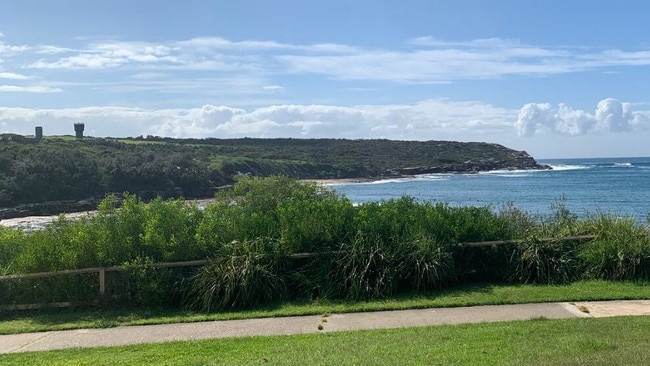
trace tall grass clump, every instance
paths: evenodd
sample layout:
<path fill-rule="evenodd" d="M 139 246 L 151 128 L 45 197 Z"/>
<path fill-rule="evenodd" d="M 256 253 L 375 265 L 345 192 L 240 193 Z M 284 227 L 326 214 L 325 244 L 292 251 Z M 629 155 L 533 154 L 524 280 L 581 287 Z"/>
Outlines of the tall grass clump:
<path fill-rule="evenodd" d="M 556 241 L 548 241 L 544 242 L 535 237 L 530 237 L 521 244 L 517 245 L 513 251 L 510 263 L 511 273 L 509 279 L 511 282 L 528 284 L 529 283 L 542 284 L 566 284 L 579 278 L 582 273 L 583 266 L 578 257 L 578 251 L 577 244 L 560 240 Z"/>
<path fill-rule="evenodd" d="M 455 264 L 452 252 L 449 246 L 430 236 L 424 236 L 416 238 L 410 242 L 410 251 L 407 260 L 408 265 L 407 270 L 407 276 L 402 281 L 407 284 L 406 288 L 415 291 L 426 291 L 441 288 L 451 284 L 456 281 Z"/>
<path fill-rule="evenodd" d="M 405 270 L 405 264 L 399 253 L 392 248 L 396 243 L 388 243 L 376 236 L 359 234 L 347 245 L 341 246 L 341 255 L 333 264 L 333 274 L 329 280 L 333 286 L 339 287 L 333 293 L 335 297 L 343 297 L 353 300 L 363 300 L 386 297 L 395 293 L 400 280 Z"/>
<path fill-rule="evenodd" d="M 426 211 L 434 206 L 421 206 L 408 196 L 397 200 L 391 200 L 379 203 L 366 203 L 359 206 L 354 219 L 354 236 L 340 245 L 337 256 L 320 266 L 321 272 L 323 294 L 327 297 L 363 300 L 388 297 L 399 292 L 437 288 L 450 283 L 454 273 L 453 259 L 449 247 L 449 241 L 439 240 L 434 233 L 430 233 L 422 218 Z"/>
<path fill-rule="evenodd" d="M 258 238 L 254 240 L 234 241 L 224 246 L 195 276 L 188 280 L 185 286 L 186 290 L 183 301 L 189 308 L 204 311 L 212 311 L 248 308 L 281 300 L 286 299 L 287 293 L 286 273 L 288 264 L 286 254 L 278 240 Z"/>
<path fill-rule="evenodd" d="M 453 260 L 450 251 L 429 238 L 424 238 L 401 242 L 394 241 L 388 242 L 378 237 L 359 233 L 351 242 L 343 244 L 340 251 L 333 261 L 329 262 L 323 270 L 326 271 L 323 297 L 340 298 L 351 300 L 364 300 L 385 298 L 400 292 L 411 291 L 420 291 L 443 287 L 452 281 L 454 273 Z"/>
<path fill-rule="evenodd" d="M 542 237 L 561 237 L 584 234 L 584 229 L 577 215 L 569 210 L 567 206 L 567 198 L 563 195 L 557 200 L 550 205 L 551 213 L 548 215 L 539 217 L 537 227 L 533 230 Z"/>
<path fill-rule="evenodd" d="M 520 237 L 524 239 L 523 243 L 513 246 L 508 266 L 508 273 L 507 280 L 516 283 L 554 284 L 565 284 L 584 277 L 585 264 L 579 256 L 583 243 L 572 241 L 559 240 L 563 237 L 589 233 L 577 216 L 567 208 L 567 198 L 563 196 L 551 204 L 551 213 L 533 220 L 530 215 L 522 215 L 516 210 L 507 212 L 508 219 L 519 228 Z M 545 241 L 541 238 L 557 238 L 558 240 Z"/>
<path fill-rule="evenodd" d="M 637 225 L 633 218 L 616 216 L 611 214 L 600 213 L 591 217 L 585 222 L 585 226 L 599 238 L 595 241 L 584 246 L 580 254 L 581 259 L 585 262 L 586 270 L 585 277 L 590 278 L 600 278 L 610 280 L 650 279 L 650 232 L 648 226 Z"/>

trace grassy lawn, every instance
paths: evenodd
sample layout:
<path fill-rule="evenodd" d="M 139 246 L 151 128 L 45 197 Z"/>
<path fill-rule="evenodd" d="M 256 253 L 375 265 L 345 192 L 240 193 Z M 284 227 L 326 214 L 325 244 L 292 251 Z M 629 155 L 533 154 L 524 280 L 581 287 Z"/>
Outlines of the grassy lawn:
<path fill-rule="evenodd" d="M 645 340 L 650 339 L 650 317 L 620 317 L 599 319 L 589 318 L 562 320 L 540 320 L 482 324 L 316 334 L 287 336 L 239 338 L 106 348 L 79 349 L 6 355 L 0 356 L 0 364 L 7 365 L 152 365 L 242 365 L 261 364 L 284 365 L 646 365 L 650 364 L 650 351 Z"/>
<path fill-rule="evenodd" d="M 442 307 L 565 301 L 582 301 L 628 299 L 650 299 L 650 283 L 594 281 L 584 281 L 565 285 L 500 285 L 484 284 L 467 286 L 415 295 L 406 295 L 381 301 L 359 302 L 342 302 L 318 301 L 303 303 L 285 303 L 274 306 L 246 311 L 213 313 L 201 313 L 173 310 L 52 310 L 0 313 L 0 334 L 8 334 L 54 330 L 86 328 L 100 328 L 120 326 L 252 318 L 324 314 L 335 313 Z"/>

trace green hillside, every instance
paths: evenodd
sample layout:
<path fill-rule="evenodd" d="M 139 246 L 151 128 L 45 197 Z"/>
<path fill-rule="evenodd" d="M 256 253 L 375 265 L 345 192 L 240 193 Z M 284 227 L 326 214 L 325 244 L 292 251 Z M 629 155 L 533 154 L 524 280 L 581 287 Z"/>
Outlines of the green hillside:
<path fill-rule="evenodd" d="M 543 169 L 525 152 L 515 151 L 496 144 L 437 141 L 416 142 L 412 141 L 318 139 L 175 139 L 154 137 L 121 139 L 54 137 L 47 137 L 37 143 L 25 139 L 3 139 L 0 143 L 0 207 L 13 207 L 17 205 L 53 201 L 102 198 L 108 193 L 132 192 L 146 199 L 157 196 L 194 198 L 209 197 L 221 186 L 232 184 L 237 173 L 259 176 L 282 175 L 305 179 L 375 178 L 439 172 L 470 172 L 499 169 Z"/>

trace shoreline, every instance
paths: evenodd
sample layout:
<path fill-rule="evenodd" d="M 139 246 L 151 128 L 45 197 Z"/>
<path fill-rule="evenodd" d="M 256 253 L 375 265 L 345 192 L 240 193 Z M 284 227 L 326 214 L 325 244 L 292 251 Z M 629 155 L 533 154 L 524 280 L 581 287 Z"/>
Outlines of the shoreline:
<path fill-rule="evenodd" d="M 86 215 L 92 215 L 98 211 L 87 206 L 77 210 L 70 208 L 60 212 L 37 214 L 30 212 L 26 214 L 6 214 L 0 215 L 0 226 L 9 227 L 26 227 L 25 222 L 39 222 L 36 226 L 42 221 L 47 224 L 53 222 L 54 218 L 64 214 L 68 218 L 75 218 Z M 401 174 L 373 177 L 340 178 L 322 179 L 300 179 L 301 182 L 313 183 L 322 186 L 332 186 L 348 184 L 353 184 L 370 183 L 389 180 L 414 179 L 421 175 L 432 174 L 477 174 L 481 172 L 489 172 L 495 170 L 475 171 L 467 170 L 469 171 L 450 171 L 430 173 L 414 174 Z M 190 202 L 199 206 L 206 205 L 214 201 L 214 197 L 205 197 L 203 198 L 195 198 L 185 199 L 185 201 Z M 76 204 L 90 200 L 73 201 Z M 520 169 L 523 170 L 541 170 L 539 169 Z M 507 171 L 514 171 L 514 169 L 504 169 Z M 10 210 L 13 208 L 4 208 L 4 210 Z"/>
<path fill-rule="evenodd" d="M 34 215 L 0 219 L 0 227 L 13 228 L 19 228 L 29 230 L 38 230 L 50 224 L 63 215 L 65 219 L 76 220 L 83 218 L 89 218 L 95 216 L 98 212 L 98 210 L 83 210 L 85 211 L 67 212 L 49 215 Z M 215 201 L 215 198 L 203 198 L 201 199 L 188 199 L 184 201 L 197 206 L 205 206 Z"/>
<path fill-rule="evenodd" d="M 365 183 L 374 182 L 386 179 L 394 179 L 392 178 L 383 177 L 378 178 L 346 178 L 324 179 L 306 179 L 300 180 L 304 182 L 314 183 L 318 185 L 331 185 L 346 184 L 361 183 Z M 396 176 L 395 179 L 407 178 L 410 176 Z"/>

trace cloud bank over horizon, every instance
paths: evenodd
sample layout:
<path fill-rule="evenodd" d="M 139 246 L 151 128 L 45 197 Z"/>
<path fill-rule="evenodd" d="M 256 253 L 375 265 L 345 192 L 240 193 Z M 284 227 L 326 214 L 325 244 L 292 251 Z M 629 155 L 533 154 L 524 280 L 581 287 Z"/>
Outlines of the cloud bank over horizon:
<path fill-rule="evenodd" d="M 529 103 L 523 106 L 519 112 L 515 126 L 519 136 L 531 136 L 541 132 L 549 131 L 553 133 L 568 135 L 584 135 L 590 133 L 614 133 L 647 130 L 650 126 L 650 110 L 640 108 L 649 106 L 621 102 L 613 98 L 605 98 L 598 103 L 593 113 L 582 110 L 576 110 L 563 103 L 555 107 L 548 103 Z"/>
<path fill-rule="evenodd" d="M 240 108 L 207 104 L 197 108 L 179 109 L 147 109 L 115 106 L 51 109 L 0 107 L 0 132 L 31 133 L 35 125 L 42 125 L 47 134 L 71 134 L 72 122 L 84 122 L 87 126 L 87 131 L 99 137 L 117 137 L 147 135 L 202 138 L 207 137 L 283 137 L 306 138 L 381 138 L 418 140 L 460 138 L 459 134 L 469 131 L 474 135 L 497 130 L 501 132 L 511 130 L 516 111 L 497 107 L 482 102 L 433 99 L 407 105 L 367 105 L 349 106 L 327 105 L 274 105 L 247 110 Z"/>
<path fill-rule="evenodd" d="M 72 123 L 85 122 L 87 134 L 99 137 L 133 137 L 143 135 L 183 138 L 283 137 L 304 138 L 377 138 L 423 140 L 440 140 L 449 139 L 467 141 L 498 140 L 498 136 L 525 137 L 529 138 L 546 133 L 569 136 L 580 136 L 592 134 L 616 134 L 650 129 L 650 106 L 621 102 L 611 97 L 600 101 L 593 112 L 572 108 L 563 103 L 555 107 L 548 103 L 528 103 L 518 110 L 498 107 L 481 101 L 456 101 L 445 99 L 430 99 L 411 104 L 342 106 L 338 105 L 318 105 L 278 104 L 248 110 L 241 108 L 207 104 L 197 108 L 153 109 L 113 106 L 48 109 L 0 107 L 0 132 L 31 134 L 35 125 L 43 126 L 47 135 L 72 134 Z"/>

